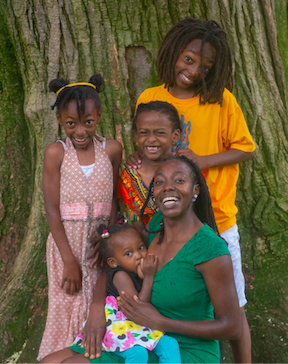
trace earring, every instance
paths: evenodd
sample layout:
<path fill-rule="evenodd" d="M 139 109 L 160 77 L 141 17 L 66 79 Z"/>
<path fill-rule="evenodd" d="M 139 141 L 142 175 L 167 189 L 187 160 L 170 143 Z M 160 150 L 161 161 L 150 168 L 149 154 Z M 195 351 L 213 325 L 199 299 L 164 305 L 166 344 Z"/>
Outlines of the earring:
<path fill-rule="evenodd" d="M 198 196 L 197 194 L 194 194 L 194 197 L 192 198 L 192 202 L 195 202 Z"/>

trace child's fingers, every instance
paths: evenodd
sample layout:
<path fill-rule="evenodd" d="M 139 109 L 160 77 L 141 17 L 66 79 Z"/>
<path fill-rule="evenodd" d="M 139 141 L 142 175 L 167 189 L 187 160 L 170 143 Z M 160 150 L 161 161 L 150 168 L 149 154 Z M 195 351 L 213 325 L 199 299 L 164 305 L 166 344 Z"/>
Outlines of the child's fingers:
<path fill-rule="evenodd" d="M 75 284 L 75 282 L 73 281 L 71 281 L 70 286 L 70 294 L 73 295 L 74 295 L 75 291 L 76 293 L 75 287 L 76 289 Z"/>
<path fill-rule="evenodd" d="M 96 358 L 99 358 L 101 356 L 102 350 L 102 346 L 103 334 L 102 334 L 98 331 L 96 335 Z"/>

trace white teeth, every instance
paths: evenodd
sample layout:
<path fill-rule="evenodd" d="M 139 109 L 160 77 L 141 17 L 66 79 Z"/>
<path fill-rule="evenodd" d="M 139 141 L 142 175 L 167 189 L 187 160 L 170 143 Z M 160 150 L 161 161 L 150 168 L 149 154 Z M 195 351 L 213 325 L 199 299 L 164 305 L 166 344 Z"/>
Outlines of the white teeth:
<path fill-rule="evenodd" d="M 183 74 L 182 75 L 183 79 L 187 82 L 193 82 Z"/>
<path fill-rule="evenodd" d="M 170 196 L 172 197 L 167 197 L 162 200 L 162 201 L 165 205 L 169 205 L 174 203 L 174 202 L 178 201 L 178 198 L 174 197 Z"/>
<path fill-rule="evenodd" d="M 76 141 L 81 142 L 85 141 L 87 139 L 85 138 L 81 139 L 77 138 L 75 138 Z"/>
<path fill-rule="evenodd" d="M 147 150 L 151 151 L 155 151 L 159 149 L 159 147 L 146 147 Z"/>

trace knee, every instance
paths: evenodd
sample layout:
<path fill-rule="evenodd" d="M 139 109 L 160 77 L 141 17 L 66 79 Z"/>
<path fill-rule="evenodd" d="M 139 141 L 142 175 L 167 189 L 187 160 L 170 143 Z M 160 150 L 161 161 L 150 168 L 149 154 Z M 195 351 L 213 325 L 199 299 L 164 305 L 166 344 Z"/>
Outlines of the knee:
<path fill-rule="evenodd" d="M 140 363 L 140 357 L 141 359 L 141 364 L 143 361 L 143 363 L 148 361 L 148 353 L 147 349 L 141 346 L 135 346 L 130 350 L 133 350 L 133 355 L 135 358 L 137 363 L 137 359 Z"/>
<path fill-rule="evenodd" d="M 165 335 L 161 337 L 157 345 L 162 347 L 171 348 L 179 348 L 179 345 L 176 339 L 167 335 Z"/>

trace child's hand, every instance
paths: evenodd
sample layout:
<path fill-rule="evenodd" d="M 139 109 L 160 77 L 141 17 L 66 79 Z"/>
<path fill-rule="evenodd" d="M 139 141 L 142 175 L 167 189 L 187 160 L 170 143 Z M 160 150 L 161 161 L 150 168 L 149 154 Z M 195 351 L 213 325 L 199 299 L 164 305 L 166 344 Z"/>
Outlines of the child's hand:
<path fill-rule="evenodd" d="M 204 169 L 205 167 L 202 162 L 202 158 L 193 152 L 191 149 L 187 148 L 185 149 L 180 149 L 176 152 L 176 156 L 182 156 L 182 155 L 193 161 L 200 169 Z"/>
<path fill-rule="evenodd" d="M 144 277 L 147 276 L 152 276 L 154 277 L 157 271 L 158 259 L 158 257 L 153 255 L 154 254 L 148 254 L 146 258 L 141 260 L 141 269 L 144 275 Z"/>
<path fill-rule="evenodd" d="M 76 259 L 71 262 L 64 262 L 64 266 L 62 280 L 61 287 L 65 290 L 67 294 L 73 295 L 77 293 L 81 289 L 82 273 L 80 267 Z"/>
<path fill-rule="evenodd" d="M 128 156 L 128 157 L 125 163 L 124 162 L 124 167 L 130 169 L 132 168 L 137 169 L 141 168 L 142 160 L 143 156 L 137 151 L 135 151 L 132 155 Z"/>

